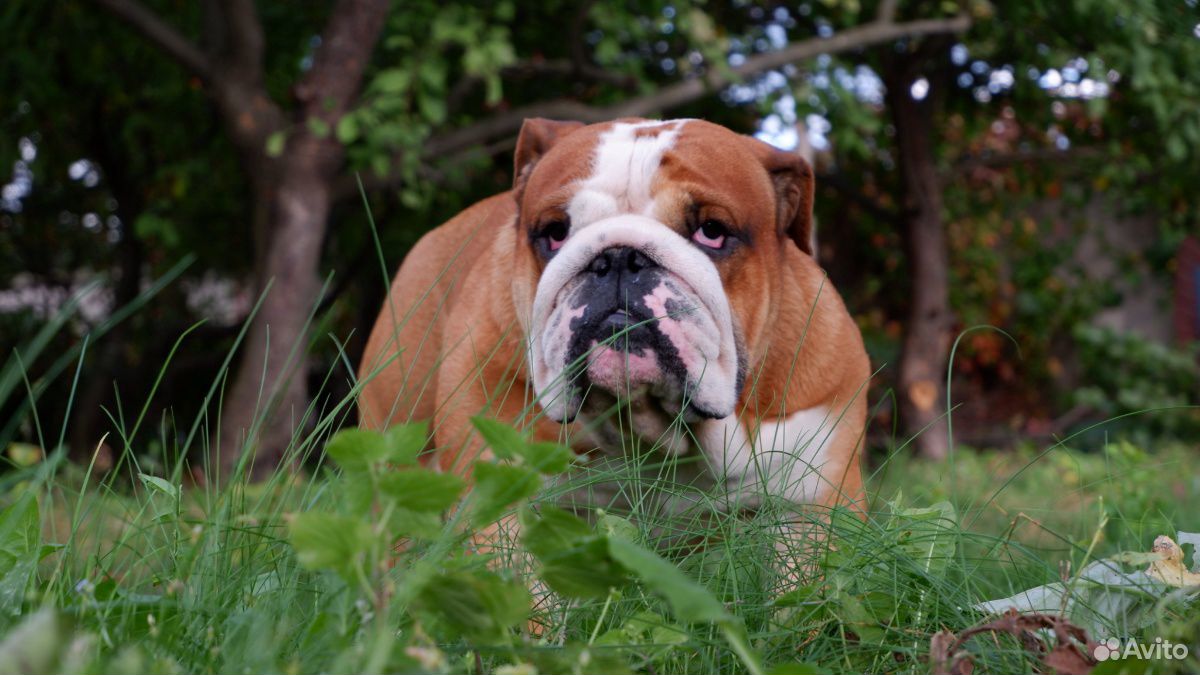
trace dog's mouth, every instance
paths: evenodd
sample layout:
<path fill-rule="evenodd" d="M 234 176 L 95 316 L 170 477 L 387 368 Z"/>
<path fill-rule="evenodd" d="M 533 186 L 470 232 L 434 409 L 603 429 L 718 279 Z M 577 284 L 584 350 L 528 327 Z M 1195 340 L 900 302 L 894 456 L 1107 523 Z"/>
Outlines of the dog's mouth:
<path fill-rule="evenodd" d="M 668 319 L 652 316 L 649 312 L 633 308 L 619 307 L 585 311 L 572 326 L 568 356 L 571 364 L 565 374 L 573 380 L 573 390 L 579 393 L 581 411 L 597 415 L 618 405 L 631 405 L 637 408 L 660 411 L 669 417 L 682 416 L 687 421 L 722 416 L 695 402 L 687 368 L 677 347 L 672 341 L 665 324 Z"/>

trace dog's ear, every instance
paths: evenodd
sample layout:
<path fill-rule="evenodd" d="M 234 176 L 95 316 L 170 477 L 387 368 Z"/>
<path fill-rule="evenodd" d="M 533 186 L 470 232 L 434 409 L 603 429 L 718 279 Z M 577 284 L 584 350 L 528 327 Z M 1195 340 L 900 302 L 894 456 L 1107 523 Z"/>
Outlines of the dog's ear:
<path fill-rule="evenodd" d="M 812 215 L 815 186 L 814 174 L 808 162 L 796 152 L 783 151 L 753 137 L 746 137 L 754 152 L 765 168 L 774 186 L 776 197 L 777 226 L 781 236 L 789 236 L 803 252 L 813 256 L 812 227 Z"/>
<path fill-rule="evenodd" d="M 532 118 L 524 120 L 519 134 L 514 154 L 514 188 L 519 187 L 537 162 L 549 149 L 566 135 L 585 125 L 576 121 L 559 121 L 540 118 Z"/>

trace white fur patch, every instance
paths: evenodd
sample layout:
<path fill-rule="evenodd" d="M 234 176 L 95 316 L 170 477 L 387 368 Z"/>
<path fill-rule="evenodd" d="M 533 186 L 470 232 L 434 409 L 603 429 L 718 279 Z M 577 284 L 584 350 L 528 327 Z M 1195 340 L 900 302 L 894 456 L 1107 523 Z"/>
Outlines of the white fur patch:
<path fill-rule="evenodd" d="M 735 415 L 704 423 L 697 431 L 697 439 L 715 474 L 724 478 L 732 494 L 749 501 L 764 492 L 798 503 L 809 503 L 817 500 L 840 484 L 840 476 L 828 476 L 829 451 L 835 436 L 838 414 L 823 405 L 794 412 L 784 419 L 762 420 L 752 443 L 749 432 Z"/>
<path fill-rule="evenodd" d="M 654 204 L 651 188 L 664 153 L 672 147 L 685 120 L 617 123 L 601 136 L 592 159 L 592 174 L 583 181 L 568 206 L 572 234 L 595 222 L 621 214 L 654 215 Z M 660 128 L 659 133 L 638 135 L 637 131 Z"/>

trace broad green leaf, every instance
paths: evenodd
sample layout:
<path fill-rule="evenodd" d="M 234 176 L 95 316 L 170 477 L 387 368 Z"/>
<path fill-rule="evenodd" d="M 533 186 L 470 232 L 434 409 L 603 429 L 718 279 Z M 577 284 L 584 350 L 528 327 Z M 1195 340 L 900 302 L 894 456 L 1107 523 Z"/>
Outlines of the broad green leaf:
<path fill-rule="evenodd" d="M 168 481 L 162 478 L 149 475 L 139 472 L 138 476 L 142 483 L 148 488 L 153 491 L 167 496 L 176 501 L 180 498 L 180 487 L 173 485 Z"/>
<path fill-rule="evenodd" d="M 400 69 L 388 69 L 380 72 L 373 81 L 374 88 L 381 92 L 394 94 L 403 92 L 407 89 L 411 81 L 411 77 L 407 71 Z"/>
<path fill-rule="evenodd" d="M 425 120 L 434 125 L 438 125 L 444 122 L 446 118 L 447 112 L 446 100 L 440 93 L 436 94 L 423 94 L 418 97 L 418 105 Z"/>
<path fill-rule="evenodd" d="M 350 472 L 359 472 L 366 471 L 370 465 L 383 461 L 388 453 L 388 444 L 383 435 L 377 432 L 356 428 L 342 430 L 335 434 L 326 445 L 326 454 L 344 470 Z"/>
<path fill-rule="evenodd" d="M 424 450 L 429 439 L 428 422 L 415 422 L 393 426 L 386 432 L 387 442 L 387 449 L 386 460 L 391 463 L 399 465 L 417 465 L 420 453 Z"/>
<path fill-rule="evenodd" d="M 524 436 L 513 427 L 492 419 L 481 417 L 472 417 L 471 422 L 496 457 L 504 459 L 510 459 L 521 454 L 527 442 Z"/>
<path fill-rule="evenodd" d="M 474 416 L 471 421 L 495 456 L 504 459 L 519 457 L 532 467 L 545 474 L 553 474 L 565 472 L 576 456 L 569 447 L 554 442 L 530 442 L 525 435 L 511 426 L 492 419 Z"/>
<path fill-rule="evenodd" d="M 636 543 L 640 540 L 640 533 L 637 527 L 627 519 L 610 514 L 601 512 L 598 518 L 599 529 L 608 536 L 622 539 Z"/>
<path fill-rule="evenodd" d="M 506 630 L 518 624 L 528 616 L 531 608 L 531 597 L 523 582 L 519 579 L 507 580 L 492 572 L 479 570 L 471 572 L 459 571 L 441 575 L 427 582 L 420 593 L 419 604 L 422 609 L 436 614 L 457 631 L 480 640 L 502 640 Z"/>
<path fill-rule="evenodd" d="M 541 486 L 541 479 L 537 472 L 525 467 L 495 464 L 490 462 L 478 461 L 474 465 L 474 476 L 475 486 L 473 491 L 475 523 L 480 524 L 496 521 L 508 507 L 535 494 Z"/>
<path fill-rule="evenodd" d="M 290 539 L 299 561 L 305 567 L 311 569 L 331 569 L 345 572 L 371 545 L 373 537 L 370 527 L 363 521 L 335 514 L 316 512 L 307 512 L 295 516 L 289 526 Z"/>
<path fill-rule="evenodd" d="M 654 553 L 626 540 L 609 537 L 608 543 L 611 556 L 640 580 L 649 589 L 665 597 L 677 619 L 687 622 L 729 622 L 733 618 L 712 593 L 686 575 L 675 566 Z"/>
<path fill-rule="evenodd" d="M 542 565 L 540 577 L 554 590 L 565 596 L 578 598 L 603 597 L 613 588 L 623 586 L 627 578 L 623 569 L 609 554 L 606 537 L 596 533 L 589 524 L 565 510 L 549 506 L 539 508 L 539 516 L 534 516 L 531 509 L 522 510 L 523 543 Z"/>
<path fill-rule="evenodd" d="M 329 136 L 331 131 L 329 123 L 318 117 L 309 117 L 307 121 L 307 126 L 311 134 L 318 138 L 323 139 Z"/>
<path fill-rule="evenodd" d="M 36 496 L 31 492 L 27 492 L 0 513 L 0 614 L 18 614 L 27 587 L 35 572 L 37 563 L 41 556 L 40 518 Z"/>
<path fill-rule="evenodd" d="M 397 537 L 409 537 L 425 539 L 430 539 L 439 536 L 442 532 L 444 524 L 439 513 L 431 511 L 415 511 L 399 508 L 392 512 L 388 530 L 393 535 Z"/>
<path fill-rule="evenodd" d="M 523 455 L 529 464 L 543 474 L 551 475 L 565 472 L 569 467 L 575 456 L 574 452 L 567 446 L 551 442 L 536 442 L 527 444 L 523 450 Z"/>
<path fill-rule="evenodd" d="M 276 131 L 269 135 L 266 141 L 265 152 L 268 156 L 274 158 L 282 156 L 285 148 L 286 140 L 286 132 L 282 131 Z"/>
<path fill-rule="evenodd" d="M 948 567 L 956 549 L 959 531 L 955 509 L 949 502 L 941 502 L 929 508 L 899 508 L 897 503 L 892 503 L 893 513 L 887 529 L 899 530 L 897 544 L 900 549 L 919 563 L 923 571 L 929 574 L 940 575 Z"/>
<path fill-rule="evenodd" d="M 465 480 L 454 474 L 434 471 L 426 469 L 409 469 L 389 472 L 379 477 L 379 486 L 383 495 L 395 503 L 398 507 L 413 511 L 424 511 L 438 513 L 448 508 L 456 502 L 465 486 Z"/>
<path fill-rule="evenodd" d="M 358 122 L 357 117 L 352 113 L 343 115 L 339 120 L 335 128 L 335 133 L 338 141 L 345 145 L 357 140 L 359 133 Z"/>

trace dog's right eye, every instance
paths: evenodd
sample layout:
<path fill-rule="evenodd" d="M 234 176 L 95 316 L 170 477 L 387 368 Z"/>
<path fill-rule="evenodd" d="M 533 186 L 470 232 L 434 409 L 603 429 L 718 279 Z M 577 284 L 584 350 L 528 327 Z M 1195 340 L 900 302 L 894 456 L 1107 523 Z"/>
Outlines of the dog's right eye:
<path fill-rule="evenodd" d="M 544 239 L 548 250 L 555 251 L 562 247 L 569 233 L 569 228 L 568 223 L 564 220 L 555 220 L 547 223 L 540 229 L 540 238 Z"/>

